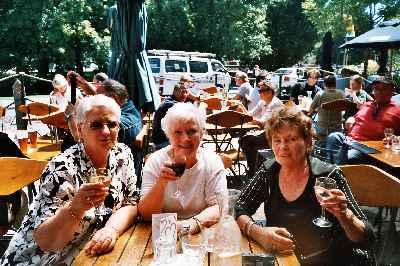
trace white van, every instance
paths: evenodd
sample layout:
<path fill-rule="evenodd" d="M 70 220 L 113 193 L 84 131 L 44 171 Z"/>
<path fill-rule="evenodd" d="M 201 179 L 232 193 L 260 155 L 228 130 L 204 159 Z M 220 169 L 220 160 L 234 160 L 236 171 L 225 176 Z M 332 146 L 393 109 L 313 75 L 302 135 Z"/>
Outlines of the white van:
<path fill-rule="evenodd" d="M 182 74 L 188 74 L 193 78 L 195 85 L 200 87 L 200 89 L 212 86 L 220 86 L 228 88 L 230 84 L 230 75 L 221 62 L 215 59 L 215 54 L 208 53 L 190 52 L 163 50 L 148 50 L 148 57 L 155 81 L 159 89 L 160 95 L 172 95 L 174 85 L 178 83 Z"/>

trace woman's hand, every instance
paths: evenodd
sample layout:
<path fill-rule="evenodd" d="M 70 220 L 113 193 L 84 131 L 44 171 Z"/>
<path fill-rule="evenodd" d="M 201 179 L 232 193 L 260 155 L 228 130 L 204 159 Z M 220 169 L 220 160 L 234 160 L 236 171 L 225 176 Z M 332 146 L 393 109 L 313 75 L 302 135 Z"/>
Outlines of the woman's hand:
<path fill-rule="evenodd" d="M 275 253 L 275 252 L 282 255 L 288 255 L 293 253 L 295 248 L 294 242 L 292 239 L 292 235 L 288 232 L 286 228 L 276 227 L 259 227 L 262 232 L 262 237 L 264 241 L 260 242 L 266 250 L 269 250 Z"/>
<path fill-rule="evenodd" d="M 106 253 L 111 251 L 115 245 L 116 241 L 119 237 L 118 232 L 114 229 L 107 226 L 97 231 L 92 238 L 86 245 L 84 249 L 87 255 L 98 255 Z"/>
<path fill-rule="evenodd" d="M 101 183 L 86 183 L 81 186 L 71 202 L 71 207 L 79 213 L 83 213 L 85 211 L 90 209 L 103 203 L 108 194 L 108 188 Z"/>
<path fill-rule="evenodd" d="M 337 189 L 330 189 L 329 191 L 330 197 L 329 197 L 325 199 L 321 202 L 321 206 L 323 207 L 333 215 L 339 219 L 342 216 L 346 214 L 347 206 L 347 200 L 345 195 L 341 190 Z"/>
<path fill-rule="evenodd" d="M 166 162 L 161 168 L 160 174 L 159 177 L 162 180 L 167 182 L 171 181 L 175 181 L 180 177 L 177 177 L 175 173 L 168 165 L 172 163 Z"/>

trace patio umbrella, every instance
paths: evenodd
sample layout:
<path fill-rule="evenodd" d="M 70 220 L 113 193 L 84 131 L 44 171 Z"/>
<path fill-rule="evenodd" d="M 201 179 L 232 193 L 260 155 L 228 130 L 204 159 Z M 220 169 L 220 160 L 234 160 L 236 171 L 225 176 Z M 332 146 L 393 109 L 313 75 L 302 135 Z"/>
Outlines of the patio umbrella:
<path fill-rule="evenodd" d="M 385 49 L 400 48 L 400 20 L 394 20 L 386 21 L 381 23 L 375 28 L 351 40 L 340 46 L 340 48 L 374 48 Z"/>
<path fill-rule="evenodd" d="M 145 49 L 146 44 L 147 16 L 144 0 L 117 0 L 117 10 L 112 11 L 116 17 L 112 34 L 117 34 L 114 46 L 111 48 L 115 58 L 111 58 L 109 69 L 109 76 L 127 86 L 130 95 L 136 106 L 146 111 L 155 111 L 160 103 L 160 99 L 151 70 Z"/>

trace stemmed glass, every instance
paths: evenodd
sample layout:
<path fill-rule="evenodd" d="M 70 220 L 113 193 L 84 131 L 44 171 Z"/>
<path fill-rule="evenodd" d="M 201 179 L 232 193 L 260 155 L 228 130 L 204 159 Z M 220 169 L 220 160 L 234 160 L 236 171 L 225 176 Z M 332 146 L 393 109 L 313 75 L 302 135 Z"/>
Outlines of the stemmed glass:
<path fill-rule="evenodd" d="M 330 189 L 334 189 L 338 187 L 335 180 L 331 178 L 327 177 L 317 177 L 316 180 L 315 184 L 314 189 L 317 199 L 320 204 L 324 202 L 324 200 L 328 199 L 331 195 L 329 192 Z M 313 222 L 316 226 L 326 228 L 332 227 L 333 224 L 326 218 L 325 213 L 326 212 L 324 207 L 322 207 L 322 209 L 321 216 L 314 219 L 313 218 Z"/>
<path fill-rule="evenodd" d="M 388 150 L 391 146 L 391 140 L 394 133 L 394 129 L 392 128 L 385 128 L 384 131 L 385 138 L 386 142 L 385 144 L 385 148 L 388 148 Z"/>
<path fill-rule="evenodd" d="M 175 176 L 180 178 L 183 174 L 185 170 L 186 166 L 186 156 L 182 153 L 184 152 L 180 151 L 173 150 L 173 154 L 172 161 L 166 165 L 170 168 L 175 172 Z M 183 199 L 183 195 L 179 188 L 178 179 L 176 181 L 176 190 L 173 195 L 173 197 L 181 200 Z"/>
<path fill-rule="evenodd" d="M 91 183 L 101 183 L 108 188 L 111 182 L 111 177 L 107 168 L 96 168 L 98 169 L 94 169 L 94 170 L 91 174 L 88 181 Z M 104 206 L 104 203 L 102 203 L 101 206 L 95 207 L 95 215 L 101 216 L 102 215 L 109 215 L 112 211 L 111 209 Z"/>

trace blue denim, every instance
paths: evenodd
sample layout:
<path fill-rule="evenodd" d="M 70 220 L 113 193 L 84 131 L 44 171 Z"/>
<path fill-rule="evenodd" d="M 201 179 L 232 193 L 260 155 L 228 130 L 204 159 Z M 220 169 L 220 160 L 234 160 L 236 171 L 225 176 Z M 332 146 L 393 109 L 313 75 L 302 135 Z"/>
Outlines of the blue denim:
<path fill-rule="evenodd" d="M 333 157 L 333 161 L 337 164 L 340 165 L 348 163 L 360 163 L 366 159 L 365 155 L 361 152 L 349 146 L 346 137 L 343 133 L 339 132 L 336 132 L 329 134 L 326 140 L 326 148 L 332 151 L 336 151 L 337 152 L 332 152 L 331 156 Z"/>

